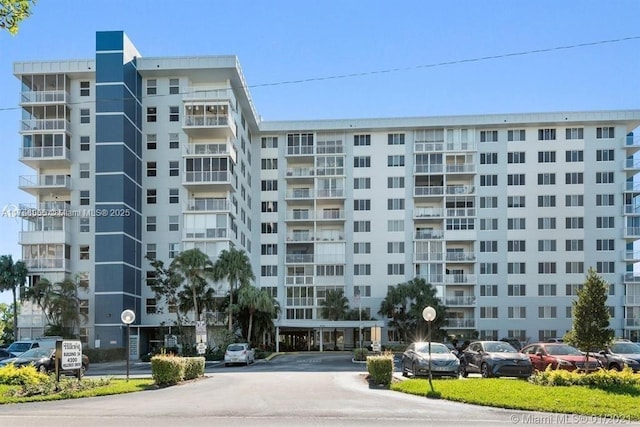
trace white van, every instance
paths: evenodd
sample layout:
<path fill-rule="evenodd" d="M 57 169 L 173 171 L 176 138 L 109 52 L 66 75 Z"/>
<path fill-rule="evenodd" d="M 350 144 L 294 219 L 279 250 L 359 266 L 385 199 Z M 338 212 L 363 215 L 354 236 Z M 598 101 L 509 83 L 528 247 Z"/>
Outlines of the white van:
<path fill-rule="evenodd" d="M 20 356 L 23 353 L 31 349 L 36 348 L 44 347 L 45 348 L 55 348 L 56 341 L 63 338 L 59 337 L 44 337 L 40 339 L 30 340 L 21 340 L 13 342 L 6 350 L 7 351 L 16 357 Z"/>

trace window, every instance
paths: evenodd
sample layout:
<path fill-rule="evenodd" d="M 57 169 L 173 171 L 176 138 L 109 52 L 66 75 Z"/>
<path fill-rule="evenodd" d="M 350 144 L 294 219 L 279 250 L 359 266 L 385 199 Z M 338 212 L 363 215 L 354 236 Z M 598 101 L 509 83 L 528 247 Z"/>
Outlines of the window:
<path fill-rule="evenodd" d="M 147 122 L 156 122 L 157 120 L 157 111 L 156 107 L 147 107 L 147 113 L 146 118 Z"/>
<path fill-rule="evenodd" d="M 507 185 L 512 186 L 525 185 L 525 174 L 508 174 L 508 180 Z"/>
<path fill-rule="evenodd" d="M 568 184 L 583 184 L 583 173 L 581 172 L 570 172 L 565 174 L 565 183 Z"/>
<path fill-rule="evenodd" d="M 80 151 L 90 151 L 90 137 L 88 136 L 81 136 L 80 139 Z"/>
<path fill-rule="evenodd" d="M 397 263 L 399 264 L 388 264 L 387 267 L 387 275 L 404 275 L 405 269 L 404 271 L 405 265 L 403 264 Z"/>
<path fill-rule="evenodd" d="M 556 129 L 552 129 L 548 128 L 550 129 L 539 129 L 538 132 L 538 140 L 556 140 Z"/>
<path fill-rule="evenodd" d="M 178 94 L 180 93 L 179 80 L 178 78 L 172 78 L 170 79 L 169 80 L 169 94 Z"/>
<path fill-rule="evenodd" d="M 388 177 L 387 180 L 387 184 L 388 188 L 405 188 L 405 178 L 403 177 Z M 370 185 L 370 180 L 368 177 L 367 179 Z M 366 187 L 369 188 L 371 187 Z"/>
<path fill-rule="evenodd" d="M 80 123 L 83 124 L 89 124 L 90 122 L 90 109 L 80 109 Z"/>
<path fill-rule="evenodd" d="M 492 306 L 484 306 L 480 307 L 480 318 L 498 318 L 498 307 Z"/>
<path fill-rule="evenodd" d="M 146 91 L 147 95 L 156 95 L 157 93 L 157 80 L 155 79 L 149 79 L 146 81 L 147 87 Z"/>
<path fill-rule="evenodd" d="M 583 229 L 584 227 L 584 218 L 582 217 L 566 217 L 565 220 L 565 228 L 568 229 Z"/>
<path fill-rule="evenodd" d="M 369 242 L 355 242 L 354 245 L 354 254 L 367 254 L 371 253 L 371 243 Z"/>
<path fill-rule="evenodd" d="M 584 284 L 580 283 L 578 284 L 566 284 L 565 287 L 565 292 L 566 296 L 577 296 L 579 291 L 584 287 Z"/>
<path fill-rule="evenodd" d="M 89 163 L 80 163 L 79 166 L 79 177 L 82 178 L 90 178 L 90 167 Z"/>
<path fill-rule="evenodd" d="M 357 211 L 367 211 L 371 209 L 371 201 L 368 199 L 355 199 L 354 202 L 354 210 Z"/>
<path fill-rule="evenodd" d="M 150 232 L 155 231 L 156 231 L 157 227 L 157 221 L 156 216 L 149 216 L 147 217 L 146 226 L 146 231 Z"/>
<path fill-rule="evenodd" d="M 79 221 L 79 231 L 82 232 L 90 232 L 90 218 L 85 217 L 81 217 Z"/>
<path fill-rule="evenodd" d="M 387 224 L 388 232 L 404 232 L 404 221 L 402 220 L 388 220 L 388 226 Z"/>
<path fill-rule="evenodd" d="M 507 273 L 510 274 L 526 274 L 526 264 L 523 262 L 510 262 L 508 263 L 507 264 Z"/>
<path fill-rule="evenodd" d="M 262 265 L 261 268 L 261 276 L 264 277 L 275 277 L 278 275 L 277 270 L 277 265 Z"/>
<path fill-rule="evenodd" d="M 397 167 L 404 166 L 405 164 L 405 159 L 404 155 L 391 155 L 389 156 L 388 157 L 388 166 L 391 167 Z"/>
<path fill-rule="evenodd" d="M 371 179 L 369 178 L 362 177 L 360 178 L 354 178 L 354 184 L 353 188 L 356 189 L 370 189 L 371 187 Z"/>
<path fill-rule="evenodd" d="M 596 129 L 596 137 L 597 139 L 601 139 L 614 138 L 615 133 L 614 132 L 614 127 L 599 127 L 597 128 Z"/>
<path fill-rule="evenodd" d="M 538 273 L 541 274 L 556 274 L 557 270 L 556 263 L 554 262 L 539 262 L 538 265 Z"/>
<path fill-rule="evenodd" d="M 388 205 L 387 209 L 390 210 L 404 210 L 405 206 L 405 199 L 401 198 L 402 199 L 388 199 Z"/>
<path fill-rule="evenodd" d="M 556 229 L 556 218 L 554 217 L 542 217 L 538 218 L 538 229 Z"/>
<path fill-rule="evenodd" d="M 582 140 L 583 138 L 583 128 L 566 128 L 566 139 L 568 140 L 572 140 L 577 139 Z"/>
<path fill-rule="evenodd" d="M 596 197 L 596 206 L 613 206 L 614 204 L 615 195 L 613 194 L 597 194 Z"/>
<path fill-rule="evenodd" d="M 480 142 L 498 142 L 498 131 L 496 130 L 490 130 L 486 131 L 480 131 Z"/>
<path fill-rule="evenodd" d="M 511 230 L 522 230 L 526 229 L 526 218 L 508 218 L 507 221 L 508 229 Z"/>
<path fill-rule="evenodd" d="M 612 239 L 597 239 L 596 242 L 596 250 L 599 251 L 613 251 L 615 250 L 615 246 L 614 242 L 616 242 Z"/>
<path fill-rule="evenodd" d="M 508 163 L 513 164 L 525 163 L 525 152 L 509 152 L 508 155 Z"/>
<path fill-rule="evenodd" d="M 508 201 L 507 206 L 510 208 L 524 208 L 525 206 L 525 196 L 508 196 Z"/>
<path fill-rule="evenodd" d="M 178 122 L 179 120 L 179 106 L 170 106 L 169 109 L 169 121 L 172 122 Z"/>
<path fill-rule="evenodd" d="M 147 205 L 148 204 L 156 204 L 157 198 L 157 190 L 155 189 L 147 189 L 146 196 Z"/>
<path fill-rule="evenodd" d="M 480 175 L 480 186 L 497 186 L 498 184 L 498 175 Z"/>
<path fill-rule="evenodd" d="M 538 296 L 541 297 L 555 297 L 556 295 L 557 288 L 555 284 L 551 284 L 545 283 L 546 284 L 542 284 L 538 285 Z"/>
<path fill-rule="evenodd" d="M 580 239 L 567 239 L 565 242 L 565 249 L 567 252 L 578 251 L 580 251 L 579 252 L 584 250 L 584 240 Z"/>
<path fill-rule="evenodd" d="M 147 162 L 147 171 L 146 175 L 149 177 L 155 177 L 157 174 L 157 166 L 156 162 Z"/>
<path fill-rule="evenodd" d="M 555 173 L 539 173 L 538 176 L 538 185 L 555 185 Z"/>
<path fill-rule="evenodd" d="M 565 198 L 565 206 L 570 207 L 579 207 L 584 206 L 584 196 L 581 194 L 576 194 L 574 195 L 566 195 Z"/>
<path fill-rule="evenodd" d="M 573 261 L 571 262 L 566 262 L 565 265 L 565 272 L 568 274 L 578 273 L 583 274 L 584 272 L 584 262 Z"/>
<path fill-rule="evenodd" d="M 371 265 L 369 264 L 354 264 L 354 275 L 371 275 Z"/>
<path fill-rule="evenodd" d="M 401 133 L 395 133 L 393 134 L 388 134 L 388 145 L 404 145 L 405 143 L 405 134 Z"/>
<path fill-rule="evenodd" d="M 496 218 L 484 218 L 480 219 L 480 229 L 483 230 L 497 230 L 498 228 L 498 219 Z"/>
<path fill-rule="evenodd" d="M 157 135 L 155 134 L 147 134 L 146 137 L 147 145 L 147 149 L 151 150 L 155 150 L 157 147 Z"/>
<path fill-rule="evenodd" d="M 170 133 L 169 136 L 169 148 L 171 149 L 175 149 L 179 148 L 179 134 L 177 133 Z"/>
<path fill-rule="evenodd" d="M 157 247 L 155 243 L 147 243 L 146 246 L 146 258 L 151 259 L 156 259 L 157 257 L 157 253 L 156 249 Z"/>
<path fill-rule="evenodd" d="M 567 163 L 579 162 L 583 162 L 584 153 L 583 150 L 567 150 L 565 153 L 566 158 L 565 159 Z"/>
<path fill-rule="evenodd" d="M 278 159 L 276 158 L 264 158 L 262 159 L 261 160 L 261 170 L 277 170 L 278 168 Z M 287 175 L 289 175 L 293 173 L 294 172 L 288 172 Z"/>
<path fill-rule="evenodd" d="M 169 216 L 169 231 L 179 231 L 179 216 L 177 215 L 173 215 Z"/>
<path fill-rule="evenodd" d="M 80 245 L 79 248 L 79 259 L 82 260 L 89 260 L 90 258 L 90 246 L 88 245 Z"/>
<path fill-rule="evenodd" d="M 354 135 L 354 146 L 370 146 L 371 144 L 371 135 L 367 134 L 363 135 Z"/>
<path fill-rule="evenodd" d="M 480 285 L 480 296 L 487 297 L 494 297 L 498 296 L 498 286 L 496 285 Z"/>
<path fill-rule="evenodd" d="M 480 164 L 497 164 L 498 162 L 498 153 L 494 152 L 490 152 L 488 153 L 480 153 Z"/>
<path fill-rule="evenodd" d="M 556 204 L 556 196 L 549 195 L 545 195 L 543 196 L 538 196 L 538 207 L 541 208 L 551 208 L 555 206 Z"/>
<path fill-rule="evenodd" d="M 514 307 L 511 306 L 507 307 L 507 317 L 511 319 L 522 319 L 526 318 L 526 307 L 524 306 L 518 306 Z"/>
<path fill-rule="evenodd" d="M 480 241 L 480 252 L 497 252 L 498 250 L 498 242 L 496 241 Z"/>
<path fill-rule="evenodd" d="M 550 239 L 540 239 L 542 240 L 538 240 L 538 251 L 541 252 L 555 252 L 556 250 L 556 240 Z"/>
<path fill-rule="evenodd" d="M 484 275 L 487 274 L 498 274 L 498 263 L 480 263 L 480 274 Z"/>
<path fill-rule="evenodd" d="M 277 201 L 270 201 L 268 202 L 261 202 L 261 212 L 277 212 Z"/>
<path fill-rule="evenodd" d="M 81 190 L 80 193 L 80 204 L 81 206 L 85 206 L 90 205 L 90 191 L 88 190 Z"/>
<path fill-rule="evenodd" d="M 178 204 L 179 202 L 179 189 L 177 188 L 170 188 L 169 191 L 169 203 L 172 204 Z"/>
<path fill-rule="evenodd" d="M 264 191 L 277 191 L 278 189 L 278 181 L 276 180 L 262 180 L 261 183 L 261 190 Z"/>
<path fill-rule="evenodd" d="M 525 240 L 508 240 L 508 252 L 524 252 L 526 251 L 525 246 L 526 248 Z"/>
<path fill-rule="evenodd" d="M 557 318 L 557 307 L 553 306 L 539 306 L 538 309 L 538 317 L 542 319 L 546 318 L 553 319 Z"/>
<path fill-rule="evenodd" d="M 523 129 L 519 130 L 508 130 L 507 134 L 507 138 L 509 142 L 521 141 L 525 141 L 526 137 L 526 131 Z"/>
<path fill-rule="evenodd" d="M 370 156 L 355 156 L 354 159 L 354 166 L 355 168 L 359 168 L 370 167 L 371 165 L 371 161 Z"/>
<path fill-rule="evenodd" d="M 80 96 L 84 97 L 89 96 L 90 96 L 90 82 L 88 81 L 81 81 L 80 84 Z"/>
<path fill-rule="evenodd" d="M 596 160 L 604 162 L 609 161 L 614 161 L 614 150 L 612 149 L 600 149 L 596 151 Z"/>
<path fill-rule="evenodd" d="M 180 252 L 180 244 L 179 242 L 177 243 L 169 243 L 169 249 L 168 254 L 169 258 L 175 258 Z"/>
<path fill-rule="evenodd" d="M 169 161 L 169 176 L 179 176 L 179 161 Z"/>
<path fill-rule="evenodd" d="M 615 262 L 596 262 L 596 269 L 597 273 L 604 273 L 602 274 L 611 273 L 615 273 Z"/>
<path fill-rule="evenodd" d="M 275 223 L 265 222 L 266 223 L 261 223 L 261 233 L 264 234 L 277 234 L 277 225 L 279 224 Z"/>
<path fill-rule="evenodd" d="M 538 163 L 555 163 L 556 161 L 556 152 L 554 151 L 539 151 L 538 154 Z"/>
<path fill-rule="evenodd" d="M 614 173 L 612 172 L 597 172 L 596 175 L 596 183 L 599 184 L 614 183 Z"/>
<path fill-rule="evenodd" d="M 264 148 L 278 148 L 278 138 L 276 137 L 262 137 L 261 140 L 261 147 Z"/>
<path fill-rule="evenodd" d="M 371 225 L 370 221 L 354 221 L 354 232 L 370 232 L 371 230 Z"/>
<path fill-rule="evenodd" d="M 146 298 L 146 314 L 156 314 L 157 312 L 157 302 L 155 298 Z"/>
<path fill-rule="evenodd" d="M 486 196 L 482 196 L 484 197 L 480 197 L 480 208 L 497 208 L 498 206 L 498 200 L 497 196 L 492 196 L 490 197 Z"/>
<path fill-rule="evenodd" d="M 364 285 L 366 286 L 360 285 L 354 285 L 354 296 L 367 297 L 371 297 L 371 286 L 369 285 Z"/>
<path fill-rule="evenodd" d="M 404 253 L 405 251 L 405 245 L 404 247 L 405 242 L 387 242 L 387 253 Z"/>
<path fill-rule="evenodd" d="M 526 285 L 522 284 L 509 284 L 508 287 L 508 296 L 526 296 Z"/>

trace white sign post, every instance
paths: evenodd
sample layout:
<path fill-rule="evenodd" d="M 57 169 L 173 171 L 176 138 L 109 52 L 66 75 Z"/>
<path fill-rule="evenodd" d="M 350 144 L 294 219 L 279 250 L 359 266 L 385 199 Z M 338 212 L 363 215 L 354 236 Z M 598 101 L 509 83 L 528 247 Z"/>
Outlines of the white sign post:
<path fill-rule="evenodd" d="M 196 345 L 196 347 L 199 355 L 200 354 L 205 354 L 207 346 L 206 343 L 202 342 L 201 342 Z"/>
<path fill-rule="evenodd" d="M 81 379 L 82 365 L 82 343 L 78 340 L 60 340 L 56 342 L 56 375 L 58 382 L 61 371 L 76 371 L 78 379 Z"/>

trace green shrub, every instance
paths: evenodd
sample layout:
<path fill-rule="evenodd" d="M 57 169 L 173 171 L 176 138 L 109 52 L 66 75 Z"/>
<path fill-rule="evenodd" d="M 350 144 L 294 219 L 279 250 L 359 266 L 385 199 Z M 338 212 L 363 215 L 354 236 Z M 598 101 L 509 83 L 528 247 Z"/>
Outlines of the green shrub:
<path fill-rule="evenodd" d="M 601 369 L 595 372 L 586 374 L 577 372 L 558 369 L 552 369 L 549 365 L 546 370 L 537 373 L 528 379 L 533 384 L 548 386 L 565 386 L 578 385 L 602 389 L 610 389 L 615 388 L 640 386 L 640 374 L 634 374 L 630 367 L 625 367 L 622 371 L 608 370 Z"/>
<path fill-rule="evenodd" d="M 200 356 L 201 357 L 193 357 L 183 358 L 185 367 L 184 368 L 184 379 L 187 380 L 198 378 L 204 376 L 205 364 L 205 358 Z"/>
<path fill-rule="evenodd" d="M 371 381 L 376 384 L 380 384 L 388 386 L 391 382 L 393 370 L 393 353 L 385 353 L 385 354 L 373 356 L 368 356 L 366 360 L 367 362 L 367 368 Z"/>
<path fill-rule="evenodd" d="M 170 355 L 157 355 L 151 358 L 151 365 L 152 377 L 158 385 L 171 385 L 176 384 L 183 380 L 185 376 L 185 364 L 183 358 Z"/>
<path fill-rule="evenodd" d="M 125 360 L 126 354 L 126 348 L 121 348 L 114 348 L 102 349 L 103 348 L 94 349 L 84 348 L 83 353 L 87 355 L 90 363 L 97 363 L 119 361 Z"/>
<path fill-rule="evenodd" d="M 12 364 L 8 364 L 0 368 L 0 384 L 7 385 L 29 386 L 30 387 L 49 382 L 49 375 L 37 371 L 35 367 L 31 366 L 17 367 Z"/>
<path fill-rule="evenodd" d="M 354 351 L 354 360 L 359 361 L 366 361 L 369 354 L 369 352 L 367 348 L 356 348 Z"/>

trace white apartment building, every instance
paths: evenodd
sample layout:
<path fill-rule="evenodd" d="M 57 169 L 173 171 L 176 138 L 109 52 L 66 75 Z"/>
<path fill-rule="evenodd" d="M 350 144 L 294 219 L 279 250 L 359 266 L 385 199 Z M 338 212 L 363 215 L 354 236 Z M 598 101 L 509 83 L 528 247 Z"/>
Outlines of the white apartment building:
<path fill-rule="evenodd" d="M 97 32 L 95 59 L 15 63 L 14 74 L 22 81 L 20 161 L 34 169 L 33 176 L 20 177 L 20 188 L 33 195 L 36 212 L 24 210 L 20 242 L 32 281 L 73 277 L 90 285 L 81 295 L 86 320 L 80 334 L 90 347 L 122 347 L 125 337 L 119 313 L 129 307 L 138 314 L 133 327 L 132 356 L 146 352 L 162 335 L 175 316 L 166 308 L 158 307 L 145 279 L 153 278 L 146 254 L 168 263 L 179 251 L 197 247 L 215 260 L 220 250 L 236 247 L 249 253 L 258 286 L 268 289 L 283 309 L 276 322 L 277 342 L 316 348 L 335 339 L 346 349 L 356 344 L 360 327 L 368 341 L 371 326 L 383 326 L 382 342 L 393 342 L 397 337 L 377 311 L 390 286 L 421 276 L 434 286 L 448 309 L 448 333 L 460 339 L 508 337 L 528 341 L 560 336 L 571 328 L 571 306 L 589 268 L 594 267 L 610 285 L 611 326 L 618 336 L 640 340 L 640 277 L 633 269 L 640 256 L 633 243 L 640 237 L 640 186 L 633 180 L 640 167 L 634 156 L 640 145 L 632 131 L 640 125 L 640 110 L 277 122 L 260 121 L 236 56 L 142 58 L 123 32 Z M 378 320 L 330 322 L 320 317 L 320 304 L 328 289 L 343 289 L 353 309 L 359 305 Z M 28 307 L 18 319 L 21 337 L 41 335 L 45 321 L 35 308 Z M 67 216 L 43 215 L 54 208 L 70 212 Z"/>

